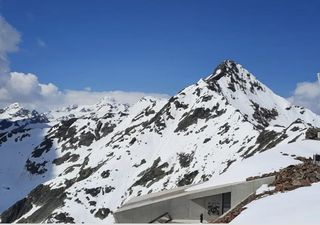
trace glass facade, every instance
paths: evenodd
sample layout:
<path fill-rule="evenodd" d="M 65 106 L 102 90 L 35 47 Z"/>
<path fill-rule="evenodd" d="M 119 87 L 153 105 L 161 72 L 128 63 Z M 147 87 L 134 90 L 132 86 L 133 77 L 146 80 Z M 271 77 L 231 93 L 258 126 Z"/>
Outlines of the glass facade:
<path fill-rule="evenodd" d="M 222 196 L 222 214 L 229 210 L 231 207 L 231 192 L 227 192 L 229 193 L 223 193 Z"/>

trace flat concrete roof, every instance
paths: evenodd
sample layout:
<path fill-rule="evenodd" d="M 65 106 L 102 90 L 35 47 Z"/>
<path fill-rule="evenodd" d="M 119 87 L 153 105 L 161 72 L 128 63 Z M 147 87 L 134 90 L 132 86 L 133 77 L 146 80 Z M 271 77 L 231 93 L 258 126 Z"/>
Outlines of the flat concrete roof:
<path fill-rule="evenodd" d="M 261 180 L 268 178 L 269 177 L 264 177 L 266 178 L 259 178 L 254 180 L 229 183 L 221 185 L 218 185 L 200 189 L 187 191 L 185 190 L 194 186 L 199 185 L 202 183 L 198 184 L 188 185 L 187 186 L 179 187 L 168 190 L 152 193 L 140 196 L 134 197 L 124 204 L 122 207 L 115 211 L 115 213 L 128 210 L 134 208 L 136 208 L 155 203 L 167 200 L 184 196 L 190 196 L 199 193 L 208 191 L 212 191 L 241 184 L 256 182 L 256 181 Z M 198 196 L 194 198 L 190 198 L 190 199 L 194 199 L 199 198 L 199 196 Z M 207 194 L 203 194 L 205 195 L 200 197 L 202 197 L 208 196 Z M 269 178 L 273 177 L 274 176 L 270 176 Z"/>

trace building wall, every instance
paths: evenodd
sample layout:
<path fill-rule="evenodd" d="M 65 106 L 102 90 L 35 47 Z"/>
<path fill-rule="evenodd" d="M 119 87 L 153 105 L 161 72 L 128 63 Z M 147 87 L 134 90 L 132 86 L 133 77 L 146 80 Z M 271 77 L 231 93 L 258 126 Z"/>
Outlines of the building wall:
<path fill-rule="evenodd" d="M 261 185 L 265 184 L 269 184 L 273 182 L 274 181 L 274 177 L 266 177 L 268 178 L 258 179 L 250 182 L 242 183 L 240 184 L 235 186 L 231 186 L 231 207 L 234 207 L 246 198 L 251 194 L 255 192 Z"/>
<path fill-rule="evenodd" d="M 151 221 L 157 217 L 167 212 L 170 207 L 170 202 L 168 201 L 163 201 L 165 202 L 160 202 L 155 204 L 151 204 L 149 205 L 131 209 L 129 210 L 123 211 L 119 213 L 114 213 L 114 215 L 116 222 L 121 223 L 147 223 Z"/>
<path fill-rule="evenodd" d="M 222 204 L 222 193 L 231 192 L 231 208 L 234 207 L 254 192 L 263 184 L 269 184 L 274 181 L 274 177 L 268 177 L 247 182 L 245 182 L 200 190 L 188 192 L 172 196 L 168 195 L 164 198 L 156 201 L 149 200 L 145 200 L 139 203 L 115 212 L 114 215 L 116 222 L 123 223 L 147 223 L 151 221 L 162 214 L 167 213 L 175 220 L 199 220 L 202 212 L 204 215 L 204 219 L 213 219 L 219 216 L 208 216 L 207 212 L 208 210 L 208 203 L 214 199 Z"/>

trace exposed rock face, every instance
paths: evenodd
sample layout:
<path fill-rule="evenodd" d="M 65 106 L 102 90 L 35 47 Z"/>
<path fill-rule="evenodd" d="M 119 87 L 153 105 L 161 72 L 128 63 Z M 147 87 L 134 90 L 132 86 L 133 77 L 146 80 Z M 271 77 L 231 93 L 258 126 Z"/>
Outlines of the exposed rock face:
<path fill-rule="evenodd" d="M 194 152 L 193 152 L 189 154 L 185 153 L 182 153 L 178 154 L 179 160 L 179 162 L 182 168 L 188 168 L 193 160 L 194 154 Z"/>
<path fill-rule="evenodd" d="M 110 209 L 106 208 L 101 208 L 95 213 L 95 217 L 96 217 L 102 220 L 106 218 L 111 212 Z"/>
<path fill-rule="evenodd" d="M 165 168 L 168 168 L 169 164 L 167 163 L 162 163 L 160 166 L 159 164 L 161 160 L 160 156 L 153 164 L 152 166 L 138 175 L 138 177 L 140 177 L 132 186 L 142 185 L 143 186 L 149 187 L 155 182 L 156 182 L 161 179 L 167 175 L 168 175 L 173 171 L 165 171 Z"/>
<path fill-rule="evenodd" d="M 26 199 L 28 198 L 23 198 L 17 202 L 7 210 L 2 213 L 1 216 L 1 222 L 4 223 L 11 223 L 18 219 L 22 216 L 28 212 L 32 209 L 32 205 L 30 204 L 30 200 Z"/>
<path fill-rule="evenodd" d="M 259 104 L 252 101 L 251 101 L 253 105 L 252 106 L 254 110 L 254 112 L 253 116 L 263 127 L 267 127 L 269 125 L 269 121 L 274 120 L 275 120 L 278 115 L 278 113 L 276 109 L 274 108 L 270 110 L 260 106 Z M 261 128 L 263 129 L 262 126 Z"/>
<path fill-rule="evenodd" d="M 190 125 L 195 124 L 197 123 L 198 119 L 205 119 L 209 117 L 210 113 L 210 109 L 198 108 L 196 108 L 190 112 L 180 121 L 176 130 L 174 131 L 176 132 L 181 131 L 185 131 Z"/>
<path fill-rule="evenodd" d="M 309 128 L 306 132 L 306 139 L 316 140 L 320 140 L 320 128 Z"/>
<path fill-rule="evenodd" d="M 74 218 L 70 217 L 68 213 L 58 213 L 60 214 L 56 214 L 54 217 L 55 221 L 53 222 L 60 223 L 74 223 Z"/>
<path fill-rule="evenodd" d="M 44 173 L 48 170 L 45 167 L 46 163 L 48 162 L 46 161 L 45 161 L 41 163 L 32 162 L 28 159 L 26 162 L 26 170 L 32 174 L 39 174 L 39 175 Z"/>
<path fill-rule="evenodd" d="M 184 175 L 182 179 L 178 182 L 178 186 L 183 186 L 192 184 L 195 178 L 199 173 L 199 171 L 195 170 L 197 171 L 190 172 L 192 173 L 184 174 Z"/>
<path fill-rule="evenodd" d="M 60 165 L 66 162 L 67 161 L 72 162 L 76 162 L 79 158 L 80 156 L 77 154 L 73 154 L 72 156 L 70 152 L 68 152 L 61 157 L 57 158 L 52 161 L 53 164 Z"/>
<path fill-rule="evenodd" d="M 1 223 L 11 223 L 15 221 L 19 220 L 20 223 L 38 223 L 42 221 L 48 217 L 53 211 L 55 209 L 63 204 L 63 201 L 66 197 L 66 193 L 64 193 L 65 188 L 53 189 L 47 186 L 41 184 L 34 189 L 27 197 L 19 201 L 7 210 L 1 214 Z M 34 206 L 41 206 L 41 208 L 33 213 L 32 215 L 27 218 L 22 218 L 20 221 L 21 216 L 30 211 Z"/>
<path fill-rule="evenodd" d="M 53 145 L 53 141 L 50 139 L 44 139 L 44 140 L 40 145 L 36 147 L 32 153 L 32 157 L 35 158 L 39 158 L 44 152 L 48 152 L 51 148 Z"/>
<path fill-rule="evenodd" d="M 320 182 L 320 166 L 317 165 L 313 163 L 311 159 L 307 159 L 301 158 L 299 159 L 304 161 L 304 163 L 290 166 L 281 170 L 276 174 L 276 178 L 272 185 L 275 186 L 275 191 L 279 191 L 281 192 L 293 190 L 300 187 L 307 186 L 311 185 L 311 184 L 316 182 Z"/>

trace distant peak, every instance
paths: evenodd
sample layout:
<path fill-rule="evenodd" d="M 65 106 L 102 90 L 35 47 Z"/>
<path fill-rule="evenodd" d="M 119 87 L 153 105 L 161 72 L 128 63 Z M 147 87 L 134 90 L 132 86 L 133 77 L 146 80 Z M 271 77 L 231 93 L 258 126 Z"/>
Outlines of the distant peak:
<path fill-rule="evenodd" d="M 16 102 L 11 104 L 6 108 L 9 109 L 18 109 L 22 108 L 19 103 Z"/>
<path fill-rule="evenodd" d="M 21 107 L 20 104 L 16 102 L 17 103 L 13 103 L 4 108 L 3 110 L 9 112 L 16 112 L 23 109 L 22 105 Z"/>
<path fill-rule="evenodd" d="M 115 105 L 117 104 L 117 100 L 113 97 L 109 96 L 104 96 L 103 99 L 102 97 L 98 103 L 98 105 L 104 105 L 108 104 Z"/>

